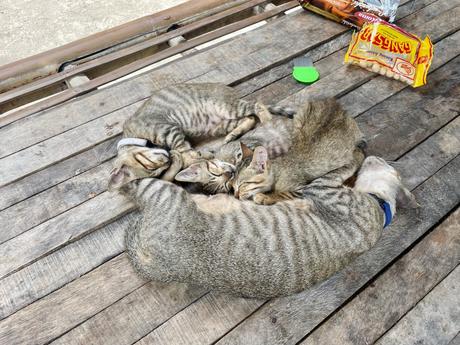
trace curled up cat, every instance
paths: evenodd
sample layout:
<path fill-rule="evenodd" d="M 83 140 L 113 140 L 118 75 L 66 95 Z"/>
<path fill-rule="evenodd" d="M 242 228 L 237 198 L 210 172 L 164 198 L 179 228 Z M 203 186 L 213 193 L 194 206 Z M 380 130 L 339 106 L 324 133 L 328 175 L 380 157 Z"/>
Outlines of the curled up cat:
<path fill-rule="evenodd" d="M 161 89 L 146 101 L 137 112 L 124 123 L 123 130 L 123 138 L 118 145 L 118 154 L 114 164 L 113 175 L 123 171 L 123 167 L 129 167 L 131 174 L 137 177 L 159 177 L 171 181 L 180 170 L 202 159 L 211 159 L 212 155 L 203 156 L 191 146 L 189 139 L 197 141 L 214 137 L 225 136 L 224 142 L 229 142 L 239 137 L 256 126 L 258 122 L 264 123 L 270 121 L 272 113 L 290 117 L 294 112 L 288 108 L 276 106 L 265 106 L 257 102 L 252 102 L 240 99 L 236 91 L 226 85 L 209 83 L 175 85 Z M 118 178 L 109 183 L 109 188 L 117 189 L 115 182 L 126 182 L 127 176 L 121 181 L 119 173 Z"/>
<path fill-rule="evenodd" d="M 357 256 L 371 248 L 382 234 L 382 230 L 396 214 L 396 204 L 415 206 L 415 200 L 412 194 L 404 187 L 396 170 L 378 157 L 367 157 L 363 163 L 353 188 L 343 186 L 343 182 L 356 172 L 354 164 L 341 167 L 315 180 L 302 190 L 302 199 L 283 201 L 269 207 L 235 199 L 232 195 L 221 194 L 210 196 L 189 194 L 182 188 L 169 182 L 153 178 L 133 179 L 121 187 L 120 191 L 137 203 L 142 210 L 140 219 L 127 230 L 126 237 L 127 253 L 136 270 L 145 278 L 167 282 L 181 282 L 199 285 L 249 297 L 268 298 L 299 292 L 325 279 L 342 268 Z"/>
<path fill-rule="evenodd" d="M 315 179 L 331 171 L 352 163 L 356 171 L 365 157 L 360 147 L 363 137 L 355 120 L 347 116 L 335 99 L 327 99 L 305 103 L 304 107 L 294 115 L 291 144 L 288 153 L 271 160 L 266 148 L 262 146 L 255 148 L 253 154 L 249 154 L 238 167 L 232 186 L 236 197 L 242 199 L 252 199 L 259 204 L 273 204 L 280 200 L 291 199 L 300 196 L 305 185 Z"/>

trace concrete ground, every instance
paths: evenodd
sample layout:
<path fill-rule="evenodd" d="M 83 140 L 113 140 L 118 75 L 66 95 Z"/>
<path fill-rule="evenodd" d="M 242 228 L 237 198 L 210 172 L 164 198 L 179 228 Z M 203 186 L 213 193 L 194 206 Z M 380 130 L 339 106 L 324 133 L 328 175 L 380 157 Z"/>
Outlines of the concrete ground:
<path fill-rule="evenodd" d="M 0 0 L 0 66 L 53 48 L 127 22 L 185 2 L 185 0 L 57 0 Z"/>

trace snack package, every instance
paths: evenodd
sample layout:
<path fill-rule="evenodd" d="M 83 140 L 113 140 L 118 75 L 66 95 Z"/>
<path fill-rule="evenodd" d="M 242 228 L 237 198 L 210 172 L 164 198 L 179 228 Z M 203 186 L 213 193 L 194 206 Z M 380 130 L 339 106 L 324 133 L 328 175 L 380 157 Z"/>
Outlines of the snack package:
<path fill-rule="evenodd" d="M 371 71 L 399 80 L 406 82 L 414 87 L 418 87 L 426 84 L 426 77 L 433 58 L 433 47 L 428 35 L 423 41 L 416 36 L 406 32 L 397 26 L 382 21 L 378 23 L 371 23 L 365 24 L 359 32 L 354 33 L 348 50 L 345 56 L 345 63 L 356 64 Z"/>
<path fill-rule="evenodd" d="M 375 22 L 381 19 L 391 22 L 394 20 L 400 0 L 299 0 L 300 5 L 304 8 L 324 16 L 337 22 L 345 24 L 360 29 L 364 23 L 371 22 Z"/>

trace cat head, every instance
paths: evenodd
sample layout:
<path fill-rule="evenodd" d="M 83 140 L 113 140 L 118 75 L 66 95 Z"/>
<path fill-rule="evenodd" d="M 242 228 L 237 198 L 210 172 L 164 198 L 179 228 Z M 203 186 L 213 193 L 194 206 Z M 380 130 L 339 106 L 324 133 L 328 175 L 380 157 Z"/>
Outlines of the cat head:
<path fill-rule="evenodd" d="M 217 158 L 212 159 L 202 160 L 189 166 L 185 169 L 179 172 L 175 177 L 176 181 L 192 183 L 199 183 L 204 191 L 212 194 L 221 193 L 230 193 L 232 190 L 232 186 L 236 168 L 243 160 L 251 156 L 253 152 L 247 146 L 240 142 L 237 147 L 231 153 L 226 151 L 225 155 L 217 155 L 220 157 L 225 157 L 225 160 Z"/>
<path fill-rule="evenodd" d="M 158 148 L 152 148 L 133 146 L 127 146 L 120 149 L 114 163 L 114 167 L 110 174 L 108 189 L 113 190 L 118 189 L 122 186 L 131 181 L 137 179 L 149 177 L 157 177 L 170 167 L 170 159 L 169 154 L 166 150 Z"/>
<path fill-rule="evenodd" d="M 234 193 L 235 197 L 244 200 L 249 199 L 258 193 L 264 193 L 269 191 L 273 188 L 274 180 L 270 167 L 270 163 L 268 160 L 268 152 L 263 146 L 257 146 L 254 151 L 251 159 L 246 159 L 238 170 L 233 185 Z"/>
<path fill-rule="evenodd" d="M 389 202 L 394 215 L 397 206 L 414 208 L 419 206 L 414 196 L 403 184 L 399 173 L 383 159 L 375 156 L 369 156 L 364 161 L 358 173 L 354 189 L 366 193 L 371 193 L 388 202 Z"/>

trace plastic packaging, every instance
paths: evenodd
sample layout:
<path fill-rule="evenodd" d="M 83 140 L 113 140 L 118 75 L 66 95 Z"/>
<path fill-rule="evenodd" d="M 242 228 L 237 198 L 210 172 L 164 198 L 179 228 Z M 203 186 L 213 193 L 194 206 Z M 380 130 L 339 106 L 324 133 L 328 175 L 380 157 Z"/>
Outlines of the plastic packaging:
<path fill-rule="evenodd" d="M 300 5 L 304 8 L 324 16 L 335 21 L 357 28 L 361 28 L 364 23 L 380 21 L 382 19 L 391 22 L 394 20 L 400 0 L 299 0 Z"/>
<path fill-rule="evenodd" d="M 428 36 L 423 40 L 416 36 L 407 32 L 396 26 L 382 21 L 379 23 L 371 23 L 365 24 L 361 30 L 353 35 L 349 48 L 345 56 L 345 63 L 355 64 L 374 72 L 387 76 L 394 79 L 403 81 L 415 87 L 418 87 L 426 84 L 426 77 L 433 58 L 433 46 Z"/>

